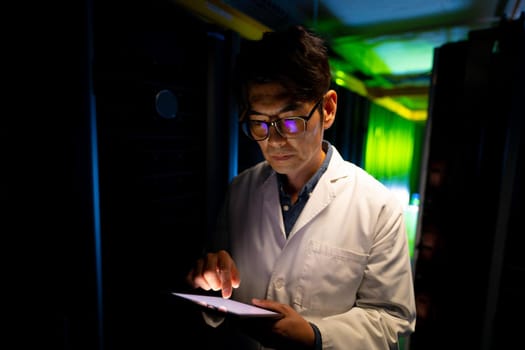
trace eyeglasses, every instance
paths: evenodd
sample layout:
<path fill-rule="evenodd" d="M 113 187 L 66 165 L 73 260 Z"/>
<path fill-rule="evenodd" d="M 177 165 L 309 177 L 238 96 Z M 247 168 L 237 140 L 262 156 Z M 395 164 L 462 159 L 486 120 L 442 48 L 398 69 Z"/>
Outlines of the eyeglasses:
<path fill-rule="evenodd" d="M 275 127 L 280 136 L 289 139 L 297 138 L 305 134 L 308 120 L 312 117 L 315 110 L 316 110 L 323 99 L 322 97 L 315 104 L 307 116 L 296 116 L 278 119 L 273 121 L 268 121 L 254 120 L 250 119 L 250 116 L 247 116 L 242 123 L 243 132 L 251 139 L 257 141 L 261 141 L 267 139 L 269 136 L 271 126 Z"/>

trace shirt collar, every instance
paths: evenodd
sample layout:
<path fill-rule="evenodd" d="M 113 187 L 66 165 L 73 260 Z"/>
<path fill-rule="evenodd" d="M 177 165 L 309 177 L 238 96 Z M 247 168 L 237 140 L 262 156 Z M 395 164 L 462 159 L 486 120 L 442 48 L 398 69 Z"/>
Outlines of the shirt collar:
<path fill-rule="evenodd" d="M 333 152 L 331 145 L 327 140 L 323 140 L 322 147 L 326 154 L 324 161 L 316 172 L 304 186 L 299 193 L 299 197 L 305 196 L 310 194 L 313 190 L 321 177 L 327 169 Z M 283 184 L 286 175 L 278 174 L 279 189 L 282 195 L 288 196 L 284 193 Z"/>

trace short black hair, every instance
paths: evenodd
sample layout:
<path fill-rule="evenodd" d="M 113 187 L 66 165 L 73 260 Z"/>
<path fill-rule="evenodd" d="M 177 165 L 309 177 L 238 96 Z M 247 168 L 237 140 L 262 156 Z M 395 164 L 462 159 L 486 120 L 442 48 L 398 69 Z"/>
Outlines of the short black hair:
<path fill-rule="evenodd" d="M 250 40 L 242 42 L 234 70 L 234 91 L 241 110 L 248 108 L 248 98 L 247 93 L 250 85 L 275 82 L 284 86 L 289 92 L 291 97 L 298 101 L 314 101 L 322 97 L 331 86 L 331 73 L 329 64 L 328 49 L 325 41 L 322 37 L 300 25 L 295 25 L 281 31 L 265 32 L 260 40 Z"/>

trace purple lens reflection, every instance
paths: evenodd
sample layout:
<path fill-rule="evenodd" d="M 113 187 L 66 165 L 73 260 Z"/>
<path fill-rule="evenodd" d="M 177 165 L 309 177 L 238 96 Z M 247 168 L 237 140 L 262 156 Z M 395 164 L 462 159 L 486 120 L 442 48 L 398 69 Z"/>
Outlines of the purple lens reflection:
<path fill-rule="evenodd" d="M 268 133 L 269 125 L 263 122 L 260 122 L 252 121 L 252 130 L 253 134 L 259 137 L 265 137 Z"/>
<path fill-rule="evenodd" d="M 298 133 L 300 130 L 299 131 L 298 121 L 295 119 L 284 119 L 282 120 L 281 121 L 281 125 L 282 124 L 284 128 L 283 132 L 287 133 L 292 134 Z"/>

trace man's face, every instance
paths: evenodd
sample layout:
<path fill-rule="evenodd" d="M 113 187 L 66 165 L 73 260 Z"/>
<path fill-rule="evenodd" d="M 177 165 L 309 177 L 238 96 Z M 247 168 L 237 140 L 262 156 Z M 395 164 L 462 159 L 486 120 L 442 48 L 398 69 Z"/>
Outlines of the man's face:
<path fill-rule="evenodd" d="M 322 143 L 324 130 L 321 120 L 322 116 L 318 108 L 313 109 L 318 101 L 310 101 L 306 102 L 291 100 L 285 89 L 279 84 L 273 83 L 252 86 L 249 90 L 250 118 L 265 121 L 273 121 L 278 119 L 299 116 L 308 116 L 311 111 L 311 117 L 306 124 L 306 131 L 301 135 L 294 138 L 286 138 L 279 134 L 273 125 L 269 129 L 269 136 L 265 140 L 257 141 L 265 158 L 276 172 L 293 177 L 310 177 L 318 168 L 323 161 Z"/>

